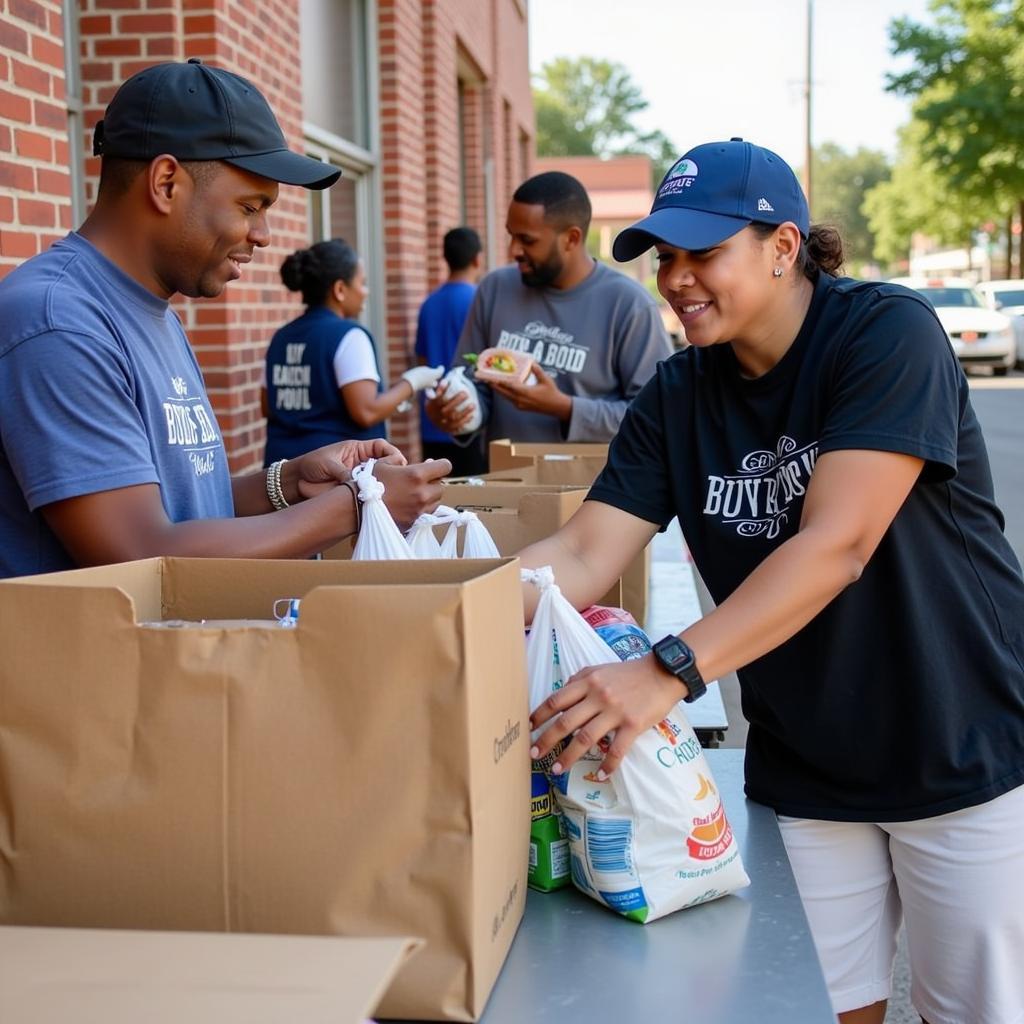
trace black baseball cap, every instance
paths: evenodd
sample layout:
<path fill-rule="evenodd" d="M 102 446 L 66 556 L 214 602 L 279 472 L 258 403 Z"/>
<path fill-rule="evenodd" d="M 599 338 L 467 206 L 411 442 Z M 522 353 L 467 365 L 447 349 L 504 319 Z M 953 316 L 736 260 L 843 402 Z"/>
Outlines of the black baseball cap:
<path fill-rule="evenodd" d="M 136 73 L 119 87 L 94 131 L 93 155 L 148 161 L 165 152 L 183 161 L 223 161 L 273 181 L 315 189 L 329 188 L 341 175 L 340 168 L 289 150 L 282 131 L 264 96 L 251 82 L 229 71 L 205 65 L 196 57 L 188 61 L 157 64 Z"/>

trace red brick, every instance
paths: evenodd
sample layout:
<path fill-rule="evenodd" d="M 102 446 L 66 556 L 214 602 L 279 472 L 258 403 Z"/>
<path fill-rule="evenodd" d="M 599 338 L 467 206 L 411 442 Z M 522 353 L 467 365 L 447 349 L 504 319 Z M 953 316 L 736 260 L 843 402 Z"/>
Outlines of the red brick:
<path fill-rule="evenodd" d="M 8 0 L 8 13 L 18 19 L 29 22 L 43 29 L 47 28 L 48 22 L 46 9 L 36 0 Z"/>
<path fill-rule="evenodd" d="M 61 130 L 66 130 L 68 119 L 66 107 L 36 99 L 33 104 L 34 112 L 34 123 L 39 126 Z"/>
<path fill-rule="evenodd" d="M 10 127 L 5 125 L 0 125 L 0 153 L 10 153 L 12 150 L 13 135 Z"/>
<path fill-rule="evenodd" d="M 38 193 L 63 197 L 70 197 L 70 175 L 67 171 L 39 168 L 36 172 Z"/>
<path fill-rule="evenodd" d="M 27 54 L 29 50 L 29 40 L 28 33 L 23 29 L 10 23 L 7 19 L 3 17 L 0 21 L 0 47 L 18 53 Z"/>
<path fill-rule="evenodd" d="M 136 15 L 119 15 L 118 20 L 118 31 L 122 33 L 155 34 L 168 33 L 176 31 L 175 17 L 171 14 L 140 14 Z"/>
<path fill-rule="evenodd" d="M 147 39 L 145 48 L 147 56 L 154 57 L 175 57 L 178 53 L 178 41 L 175 37 L 169 36 L 164 37 L 150 38 Z"/>
<path fill-rule="evenodd" d="M 56 211 L 53 203 L 31 199 L 19 198 L 17 202 L 18 218 L 20 224 L 44 227 L 52 227 L 56 222 Z"/>
<path fill-rule="evenodd" d="M 82 15 L 79 21 L 79 30 L 83 39 L 97 36 L 108 35 L 113 31 L 111 15 Z"/>
<path fill-rule="evenodd" d="M 54 148 L 54 163 L 59 166 L 67 166 L 69 158 L 69 147 L 67 142 L 61 139 L 53 140 Z"/>
<path fill-rule="evenodd" d="M 63 38 L 63 17 L 61 11 L 54 11 L 52 10 L 48 12 L 48 30 L 51 37 L 58 39 Z"/>
<path fill-rule="evenodd" d="M 96 39 L 93 44 L 93 51 L 96 57 L 124 56 L 140 56 L 142 52 L 142 39 L 135 37 L 117 37 L 108 39 Z M 111 78 L 111 73 L 101 74 L 86 71 L 86 65 L 83 64 L 83 76 L 93 79 Z M 105 66 L 111 68 L 110 64 Z"/>
<path fill-rule="evenodd" d="M 33 58 L 38 61 L 63 72 L 64 68 L 64 47 L 47 38 L 40 36 L 32 36 L 31 49 Z"/>
<path fill-rule="evenodd" d="M 11 62 L 13 74 L 14 84 L 23 89 L 42 95 L 50 95 L 50 74 L 44 70 L 12 58 Z"/>
<path fill-rule="evenodd" d="M 20 258 L 28 258 L 37 254 L 39 250 L 37 236 L 14 229 L 2 229 L 0 233 L 0 256 Z"/>
<path fill-rule="evenodd" d="M 0 108 L 3 112 L 4 119 L 30 124 L 32 111 L 31 102 L 28 98 L 0 88 Z"/>
<path fill-rule="evenodd" d="M 0 195 L 0 222 L 5 223 L 12 223 L 14 215 L 14 201 L 12 197 Z"/>
<path fill-rule="evenodd" d="M 15 132 L 15 145 L 17 154 L 21 157 L 50 162 L 53 158 L 53 144 L 50 138 L 38 133 L 18 128 Z"/>
<path fill-rule="evenodd" d="M 12 162 L 0 161 L 0 188 L 9 188 L 27 191 L 33 191 L 35 184 L 35 177 L 32 169 Z"/>
<path fill-rule="evenodd" d="M 217 20 L 214 15 L 187 15 L 184 19 L 184 35 L 205 34 L 212 35 L 216 30 L 216 24 Z"/>
<path fill-rule="evenodd" d="M 83 80 L 94 81 L 111 81 L 115 76 L 113 63 L 109 62 L 90 61 L 81 63 L 81 73 Z"/>

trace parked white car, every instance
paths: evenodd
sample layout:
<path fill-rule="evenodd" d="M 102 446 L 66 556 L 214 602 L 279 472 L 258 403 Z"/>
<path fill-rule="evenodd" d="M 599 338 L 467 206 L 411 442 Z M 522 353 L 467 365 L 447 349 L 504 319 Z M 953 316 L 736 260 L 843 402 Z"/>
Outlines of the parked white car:
<path fill-rule="evenodd" d="M 1014 279 L 988 281 L 978 285 L 978 289 L 985 298 L 990 307 L 1010 317 L 1015 327 L 1017 350 L 1017 368 L 1024 368 L 1024 280 Z"/>
<path fill-rule="evenodd" d="M 1017 358 L 1016 328 L 1008 315 L 991 309 L 975 285 L 968 280 L 957 278 L 894 278 L 892 283 L 903 285 L 917 291 L 929 300 L 948 336 L 953 349 L 963 367 L 990 366 L 996 375 L 1003 376 L 1015 365 Z"/>

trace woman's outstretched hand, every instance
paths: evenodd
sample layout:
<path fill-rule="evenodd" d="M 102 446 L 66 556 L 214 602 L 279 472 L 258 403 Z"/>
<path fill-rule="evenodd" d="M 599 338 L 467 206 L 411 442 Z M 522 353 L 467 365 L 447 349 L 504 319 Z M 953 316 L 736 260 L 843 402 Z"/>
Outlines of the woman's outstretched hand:
<path fill-rule="evenodd" d="M 641 659 L 590 667 L 574 675 L 566 685 L 553 693 L 531 713 L 531 728 L 535 729 L 554 718 L 553 723 L 541 735 L 529 753 L 534 760 L 541 759 L 568 737 L 572 739 L 559 754 L 551 770 L 555 775 L 565 772 L 585 753 L 610 734 L 614 736 L 599 770 L 599 778 L 605 778 L 617 769 L 626 753 L 639 735 L 662 720 L 686 694 L 685 686 L 660 666 L 652 654 Z"/>

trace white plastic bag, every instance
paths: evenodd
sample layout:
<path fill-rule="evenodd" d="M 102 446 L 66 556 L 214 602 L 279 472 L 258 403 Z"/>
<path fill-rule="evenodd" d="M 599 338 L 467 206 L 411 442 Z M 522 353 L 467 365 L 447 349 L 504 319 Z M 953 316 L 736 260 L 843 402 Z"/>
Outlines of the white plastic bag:
<path fill-rule="evenodd" d="M 437 521 L 435 515 L 430 513 L 423 513 L 416 520 L 405 537 L 415 559 L 438 559 L 442 557 L 440 545 L 434 532 L 434 527 Z"/>
<path fill-rule="evenodd" d="M 572 880 L 581 891 L 626 917 L 646 923 L 679 909 L 707 902 L 750 884 L 706 759 L 680 704 L 664 719 L 638 737 L 615 773 L 603 782 L 596 775 L 605 753 L 585 754 L 567 773 L 549 775 L 569 840 Z M 561 594 L 549 568 L 522 571 L 523 579 L 539 587 L 541 594 L 526 646 L 531 708 L 536 706 L 586 666 L 618 662 L 617 656 Z M 542 761 L 546 771 L 557 758 L 555 752 Z"/>
<path fill-rule="evenodd" d="M 465 529 L 465 534 L 462 554 L 462 558 L 500 558 L 500 554 L 489 532 L 476 513 L 470 510 L 466 510 L 459 513 L 460 519 Z"/>
<path fill-rule="evenodd" d="M 362 505 L 362 522 L 353 553 L 353 560 L 379 560 L 412 559 L 414 555 L 383 501 L 385 490 L 384 484 L 371 473 L 376 460 L 370 459 L 352 471 L 352 478 L 357 484 Z"/>
<path fill-rule="evenodd" d="M 475 384 L 465 376 L 465 366 L 456 366 L 447 373 L 440 383 L 447 385 L 444 397 L 447 400 L 461 393 L 465 394 L 473 409 L 473 414 L 468 421 L 459 428 L 455 433 L 460 436 L 478 431 L 482 424 L 482 413 Z M 436 397 L 436 390 L 428 389 L 427 396 L 432 399 Z"/>

